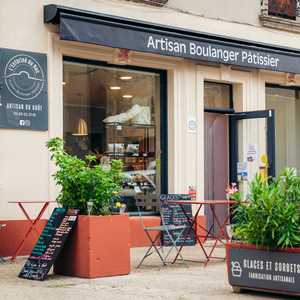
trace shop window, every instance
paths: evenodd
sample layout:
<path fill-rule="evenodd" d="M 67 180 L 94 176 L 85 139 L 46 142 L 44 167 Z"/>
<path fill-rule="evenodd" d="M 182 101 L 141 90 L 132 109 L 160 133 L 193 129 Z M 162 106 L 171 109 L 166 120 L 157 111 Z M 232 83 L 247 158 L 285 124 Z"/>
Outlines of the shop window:
<path fill-rule="evenodd" d="M 261 0 L 261 13 L 259 17 L 262 25 L 267 27 L 294 32 L 300 32 L 300 0 Z"/>
<path fill-rule="evenodd" d="M 296 0 L 269 0 L 268 3 L 268 14 L 284 18 L 291 19 L 295 20 L 296 16 Z"/>
<path fill-rule="evenodd" d="M 135 70 L 106 65 L 77 62 L 73 59 L 65 59 L 63 73 L 64 78 L 63 85 L 64 113 L 64 131 L 65 147 L 68 153 L 75 155 L 81 158 L 90 153 L 96 154 L 99 163 L 108 167 L 110 159 L 119 159 L 123 161 L 124 169 L 124 180 L 122 194 L 122 199 L 127 205 L 127 211 L 136 211 L 133 197 L 136 192 L 151 193 L 161 191 L 160 161 L 161 145 L 160 123 L 161 117 L 160 107 L 161 97 L 161 74 L 142 70 Z"/>
<path fill-rule="evenodd" d="M 231 85 L 219 83 L 209 82 L 205 82 L 204 85 L 204 106 L 205 110 L 228 110 L 232 109 Z"/>
<path fill-rule="evenodd" d="M 278 175 L 285 167 L 295 167 L 300 172 L 300 157 L 298 153 L 300 148 L 300 103 L 299 90 L 290 88 L 283 88 L 275 86 L 266 86 L 266 109 L 275 109 L 275 140 L 276 144 L 275 155 L 276 174 Z"/>

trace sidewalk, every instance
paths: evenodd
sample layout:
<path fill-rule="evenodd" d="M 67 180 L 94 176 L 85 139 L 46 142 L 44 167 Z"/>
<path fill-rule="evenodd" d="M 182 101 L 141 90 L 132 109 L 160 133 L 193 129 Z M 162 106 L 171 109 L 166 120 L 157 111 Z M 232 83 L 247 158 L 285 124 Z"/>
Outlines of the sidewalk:
<path fill-rule="evenodd" d="M 92 280 L 59 276 L 51 274 L 45 282 L 32 281 L 18 278 L 17 276 L 25 261 L 25 258 L 19 258 L 16 263 L 7 262 L 0 265 L 0 300 L 7 300 L 90 300 L 94 299 L 109 300 L 132 300 L 136 299 L 141 300 L 171 299 L 173 300 L 212 299 L 216 300 L 237 299 L 291 299 L 291 297 L 281 297 L 254 292 L 238 294 L 234 294 L 227 281 L 227 273 L 225 263 L 220 261 L 211 262 L 206 268 L 202 264 L 189 262 L 188 267 L 181 263 L 161 268 L 157 256 L 153 254 L 140 269 L 134 269 L 145 252 L 144 248 L 138 249 L 133 249 L 131 254 L 132 260 L 132 271 L 130 275 L 126 276 L 96 279 Z M 199 248 L 191 247 L 187 247 L 184 253 L 184 257 L 188 257 L 195 258 L 199 257 Z M 219 254 L 224 254 L 224 249 L 218 249 Z"/>

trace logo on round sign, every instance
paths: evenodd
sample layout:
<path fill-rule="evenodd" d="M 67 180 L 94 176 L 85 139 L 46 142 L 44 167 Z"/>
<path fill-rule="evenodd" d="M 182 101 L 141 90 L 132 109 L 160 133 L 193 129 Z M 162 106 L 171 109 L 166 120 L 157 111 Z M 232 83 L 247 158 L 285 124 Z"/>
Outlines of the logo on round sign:
<path fill-rule="evenodd" d="M 38 62 L 32 57 L 28 55 L 19 54 L 11 58 L 6 65 L 4 73 L 5 84 L 10 93 L 19 99 L 24 100 L 30 100 L 36 98 L 42 91 L 44 87 L 45 81 L 44 74 L 43 70 Z"/>

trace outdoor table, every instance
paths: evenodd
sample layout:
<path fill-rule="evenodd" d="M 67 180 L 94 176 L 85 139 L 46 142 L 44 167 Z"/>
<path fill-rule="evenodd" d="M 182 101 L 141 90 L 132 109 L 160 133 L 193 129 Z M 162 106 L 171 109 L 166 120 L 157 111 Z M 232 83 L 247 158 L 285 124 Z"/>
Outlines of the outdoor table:
<path fill-rule="evenodd" d="M 30 226 L 23 238 L 18 245 L 11 258 L 11 261 L 14 261 L 17 256 L 20 252 L 26 240 L 29 236 L 33 229 L 38 236 L 39 238 L 40 234 L 36 226 L 37 224 L 40 220 L 50 203 L 56 203 L 56 201 L 10 201 L 7 203 L 13 203 L 18 204 L 18 205 L 28 221 L 30 222 Z M 26 210 L 24 206 L 24 204 L 43 204 L 36 218 L 34 219 L 30 218 L 30 217 Z"/>
<path fill-rule="evenodd" d="M 218 242 L 224 243 L 222 239 L 224 237 L 227 243 L 229 241 L 228 236 L 226 232 L 226 226 L 230 218 L 229 209 L 231 205 L 237 204 L 237 201 L 229 200 L 205 200 L 201 201 L 195 200 L 172 200 L 167 203 L 171 205 L 173 204 L 180 206 L 189 224 L 189 230 L 185 233 L 184 241 L 188 236 L 193 229 L 195 236 L 196 240 L 199 244 L 205 257 L 205 260 L 199 262 L 204 262 L 205 265 L 207 265 L 211 258 L 220 259 L 225 259 L 225 257 L 221 257 L 213 256 L 214 251 L 216 248 Z M 206 205 L 209 207 L 212 212 L 213 218 L 216 222 L 217 227 L 221 234 L 214 234 L 212 231 L 214 224 L 209 227 L 208 229 L 197 223 L 197 219 L 202 207 Z M 228 206 L 228 213 L 223 222 L 219 220 L 218 216 L 215 212 L 215 207 L 219 205 L 220 206 L 224 205 Z M 198 205 L 195 215 L 191 219 L 188 215 L 185 210 L 185 204 Z M 209 239 L 213 240 L 213 244 L 209 252 L 204 248 L 204 243 Z M 178 254 L 174 257 L 173 263 L 175 263 L 178 258 L 180 252 L 181 252 L 184 245 L 184 242 L 183 242 L 179 249 Z M 198 227 L 203 230 L 206 234 L 201 235 L 196 232 Z M 203 238 L 203 241 L 200 239 Z"/>

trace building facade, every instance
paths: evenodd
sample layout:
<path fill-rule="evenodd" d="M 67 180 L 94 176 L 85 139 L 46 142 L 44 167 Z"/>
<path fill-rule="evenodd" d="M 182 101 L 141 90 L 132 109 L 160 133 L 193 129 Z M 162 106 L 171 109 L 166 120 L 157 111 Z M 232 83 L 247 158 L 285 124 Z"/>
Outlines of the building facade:
<path fill-rule="evenodd" d="M 2 252 L 8 256 L 25 230 L 23 216 L 16 205 L 9 201 L 28 200 L 55 200 L 58 190 L 51 176 L 55 170 L 45 145 L 49 138 L 57 136 L 64 138 L 67 151 L 80 157 L 91 152 L 96 153 L 100 163 L 105 164 L 112 158 L 123 159 L 125 178 L 123 195 L 132 218 L 132 246 L 142 245 L 141 236 L 133 233 L 139 231 L 134 215 L 135 209 L 132 197 L 136 191 L 168 193 L 188 193 L 192 186 L 200 199 L 225 199 L 225 189 L 229 182 L 238 182 L 241 189 L 246 190 L 249 180 L 264 166 L 259 157 L 267 154 L 269 175 L 277 175 L 286 165 L 300 169 L 300 160 L 297 155 L 297 147 L 300 142 L 300 137 L 297 131 L 299 125 L 300 47 L 298 28 L 298 1 L 248 1 L 242 8 L 237 0 L 226 1 L 226 5 L 217 0 L 203 1 L 148 1 L 86 0 L 66 1 L 27 0 L 24 10 L 16 0 L 3 0 L 0 9 L 0 64 L 1 68 L 0 113 L 0 220 L 8 225 L 6 231 L 0 232 L 3 238 L 10 237 Z M 206 224 L 212 218 L 203 211 L 201 221 Z M 34 215 L 38 212 L 38 207 L 31 205 L 28 210 Z M 24 249 L 25 253 L 31 247 L 29 242 Z"/>

